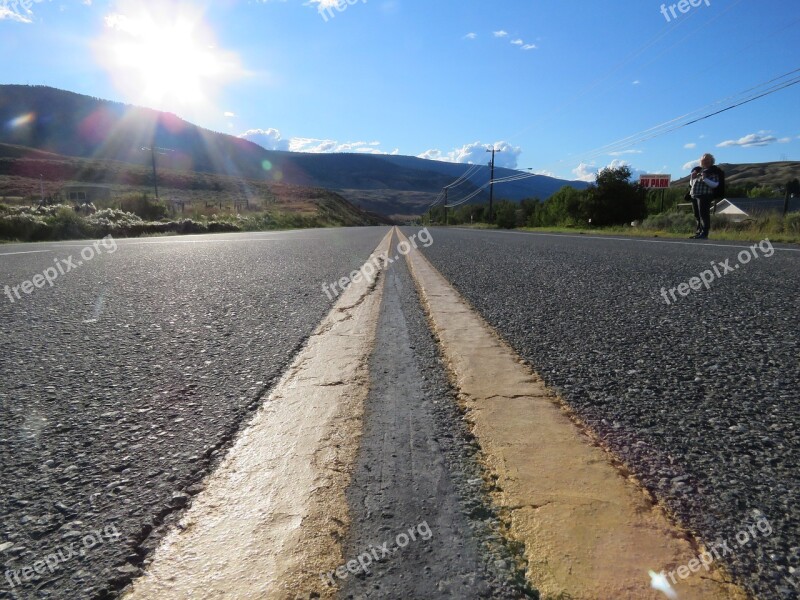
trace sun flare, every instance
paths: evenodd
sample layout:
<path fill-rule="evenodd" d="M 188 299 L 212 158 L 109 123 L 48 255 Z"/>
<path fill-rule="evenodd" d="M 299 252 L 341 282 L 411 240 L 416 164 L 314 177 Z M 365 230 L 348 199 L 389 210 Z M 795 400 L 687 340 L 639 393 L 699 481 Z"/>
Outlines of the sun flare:
<path fill-rule="evenodd" d="M 223 83 L 239 76 L 243 72 L 236 56 L 217 48 L 210 28 L 204 23 L 202 15 L 185 8 L 166 2 L 155 8 L 143 8 L 140 3 L 129 3 L 129 10 L 116 12 L 105 17 L 105 33 L 98 47 L 99 57 L 113 76 L 116 84 L 131 101 L 144 103 L 155 108 L 167 109 L 173 106 L 197 105 L 209 102 L 210 98 Z"/>

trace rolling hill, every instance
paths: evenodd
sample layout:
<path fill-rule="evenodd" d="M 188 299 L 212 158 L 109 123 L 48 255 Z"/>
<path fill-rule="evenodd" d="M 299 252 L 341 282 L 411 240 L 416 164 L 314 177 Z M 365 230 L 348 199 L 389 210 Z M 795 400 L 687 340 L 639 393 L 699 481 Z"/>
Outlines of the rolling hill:
<path fill-rule="evenodd" d="M 749 184 L 772 187 L 784 186 L 788 182 L 796 178 L 800 178 L 800 161 L 780 161 L 779 162 L 734 164 L 721 163 L 719 166 L 726 174 L 726 185 L 729 187 L 733 185 L 739 186 Z M 689 182 L 688 176 L 673 182 L 672 186 L 688 186 Z"/>
<path fill-rule="evenodd" d="M 160 198 L 183 210 L 188 206 L 190 211 L 208 209 L 214 212 L 217 206 L 257 211 L 264 210 L 320 217 L 326 223 L 344 226 L 387 224 L 391 222 L 387 217 L 363 210 L 336 193 L 326 189 L 260 180 L 251 180 L 219 174 L 160 168 L 158 175 Z M 63 185 L 81 183 L 110 190 L 111 204 L 116 206 L 121 198 L 132 195 L 150 194 L 154 190 L 151 166 L 139 165 L 118 161 L 69 157 L 19 146 L 0 144 L 0 202 L 12 198 L 63 196 Z"/>
<path fill-rule="evenodd" d="M 293 185 L 334 190 L 352 202 L 370 211 L 399 218 L 421 214 L 443 188 L 465 173 L 470 166 L 403 156 L 348 154 L 311 154 L 271 151 L 245 140 L 198 127 L 172 114 L 127 105 L 42 86 L 0 85 L 0 133 L 0 143 L 61 156 L 148 166 L 151 159 L 150 147 L 157 146 L 159 168 L 166 171 L 206 173 L 252 182 L 280 182 Z M 515 200 L 534 197 L 544 199 L 567 184 L 582 188 L 587 184 L 538 176 L 496 187 L 496 196 Z M 488 168 L 482 168 L 457 190 L 462 198 L 488 182 Z M 494 175 L 499 178 L 520 172 L 497 168 Z M 486 201 L 486 191 L 475 198 L 475 202 Z"/>

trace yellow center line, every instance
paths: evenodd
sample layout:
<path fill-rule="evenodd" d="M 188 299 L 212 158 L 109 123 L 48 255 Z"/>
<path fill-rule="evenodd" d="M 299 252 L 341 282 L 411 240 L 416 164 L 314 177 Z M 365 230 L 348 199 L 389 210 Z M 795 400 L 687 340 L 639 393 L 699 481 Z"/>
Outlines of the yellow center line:
<path fill-rule="evenodd" d="M 177 527 L 163 540 L 144 576 L 135 581 L 124 596 L 127 600 L 239 598 L 243 599 L 334 598 L 337 590 L 326 584 L 320 574 L 335 569 L 345 561 L 340 543 L 350 526 L 345 492 L 354 468 L 361 435 L 363 407 L 368 391 L 368 360 L 374 346 L 384 278 L 379 277 L 371 283 L 363 279 L 349 285 L 216 470 Z M 370 260 L 388 251 L 393 233 L 390 229 Z"/>
<path fill-rule="evenodd" d="M 605 600 L 628 598 L 662 600 L 668 596 L 651 588 L 650 571 L 666 573 L 691 562 L 703 549 L 689 535 L 674 523 L 612 455 L 603 450 L 587 429 L 544 384 L 539 376 L 507 345 L 417 249 L 406 257 L 469 421 L 480 445 L 487 473 L 494 486 L 493 499 L 508 524 L 509 536 L 524 543 L 528 581 L 546 598 Z M 705 599 L 742 599 L 748 596 L 714 565 L 709 572 L 703 571 L 669 582 L 682 600 Z"/>

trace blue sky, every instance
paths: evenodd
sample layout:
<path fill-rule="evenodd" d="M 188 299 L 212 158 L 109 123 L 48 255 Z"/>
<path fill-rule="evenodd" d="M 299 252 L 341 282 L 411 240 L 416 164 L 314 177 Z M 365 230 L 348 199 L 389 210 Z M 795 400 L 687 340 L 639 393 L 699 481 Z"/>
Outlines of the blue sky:
<path fill-rule="evenodd" d="M 598 168 L 623 160 L 636 170 L 685 176 L 688 163 L 710 150 L 724 163 L 800 160 L 800 84 L 736 109 L 667 134 L 611 152 L 593 150 L 723 100 L 800 67 L 800 4 L 795 0 L 696 0 L 692 6 L 648 0 L 495 0 L 342 0 L 341 10 L 325 7 L 336 0 L 228 0 L 206 1 L 0 0 L 0 83 L 44 84 L 90 95 L 167 110 L 210 129 L 248 137 L 270 148 L 315 151 L 390 152 L 464 162 L 485 162 L 487 144 L 502 148 L 497 164 L 553 174 L 565 178 L 590 178 Z"/>

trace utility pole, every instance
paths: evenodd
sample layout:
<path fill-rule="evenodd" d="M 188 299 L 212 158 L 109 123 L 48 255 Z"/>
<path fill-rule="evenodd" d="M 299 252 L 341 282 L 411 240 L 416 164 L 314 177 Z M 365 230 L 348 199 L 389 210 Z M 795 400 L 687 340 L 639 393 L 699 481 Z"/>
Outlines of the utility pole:
<path fill-rule="evenodd" d="M 151 148 L 152 165 L 154 181 L 155 197 L 156 201 L 159 199 L 157 177 L 156 161 L 155 152 L 155 143 Z"/>
<path fill-rule="evenodd" d="M 796 179 L 787 183 L 786 188 L 785 199 L 784 203 L 783 216 L 785 217 L 788 213 L 790 205 L 790 199 L 794 197 L 796 194 L 800 194 L 800 182 Z"/>
<path fill-rule="evenodd" d="M 150 147 L 142 147 L 141 151 L 151 151 L 151 160 L 154 182 L 155 199 L 158 200 L 159 198 L 157 174 L 157 170 L 156 153 L 161 154 L 165 154 L 170 152 L 174 152 L 174 150 L 169 148 L 160 148 L 155 145 L 155 139 L 153 139 L 153 145 Z"/>
<path fill-rule="evenodd" d="M 492 147 L 492 150 L 487 149 L 486 152 L 491 152 L 492 156 L 490 164 L 490 188 L 489 209 L 488 222 L 491 223 L 493 222 L 493 186 L 494 174 L 495 156 L 495 152 L 501 152 Z"/>
<path fill-rule="evenodd" d="M 444 204 L 445 226 L 449 225 L 448 224 L 448 208 L 447 204 L 448 198 L 448 187 L 444 187 L 445 197 Z"/>

